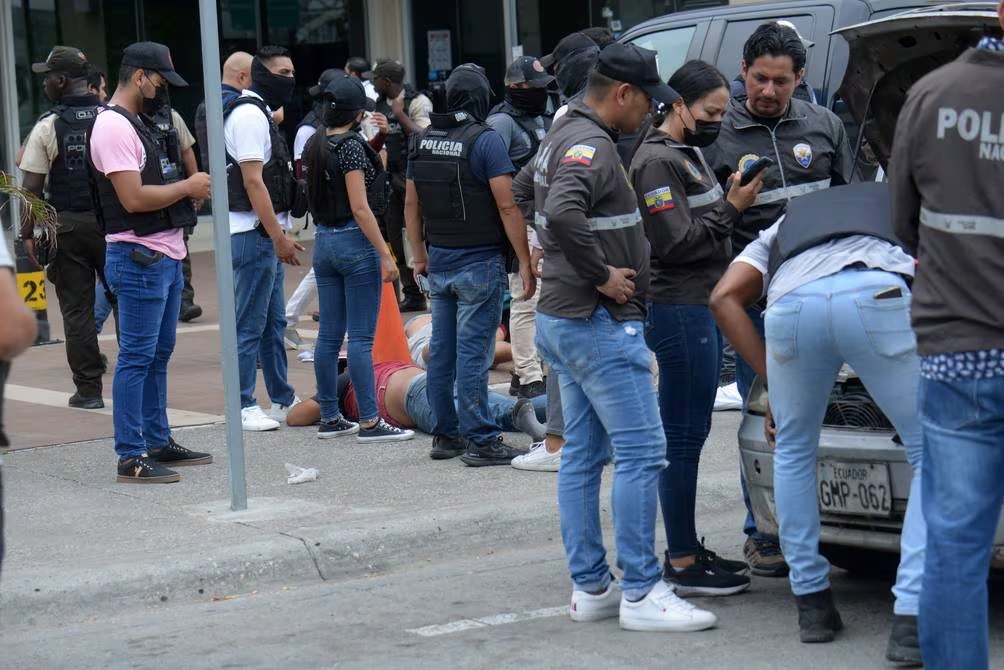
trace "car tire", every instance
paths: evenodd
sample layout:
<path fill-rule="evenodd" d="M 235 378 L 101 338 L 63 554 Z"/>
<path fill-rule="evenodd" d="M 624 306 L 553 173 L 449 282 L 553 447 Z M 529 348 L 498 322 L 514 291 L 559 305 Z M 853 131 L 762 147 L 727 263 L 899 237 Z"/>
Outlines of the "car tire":
<path fill-rule="evenodd" d="M 876 550 L 872 550 L 828 543 L 820 543 L 819 548 L 821 554 L 834 566 L 860 576 L 886 578 L 895 577 L 899 562 L 900 554 Z"/>

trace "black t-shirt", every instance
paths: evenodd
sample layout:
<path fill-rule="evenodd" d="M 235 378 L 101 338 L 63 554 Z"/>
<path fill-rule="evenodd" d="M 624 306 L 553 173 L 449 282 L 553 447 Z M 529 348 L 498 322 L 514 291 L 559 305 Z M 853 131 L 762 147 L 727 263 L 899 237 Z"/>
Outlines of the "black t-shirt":
<path fill-rule="evenodd" d="M 361 143 L 352 139 L 347 139 L 339 144 L 335 153 L 337 164 L 343 175 L 355 170 L 362 170 L 364 174 L 365 186 L 370 187 L 376 178 L 377 174 L 365 149 Z"/>

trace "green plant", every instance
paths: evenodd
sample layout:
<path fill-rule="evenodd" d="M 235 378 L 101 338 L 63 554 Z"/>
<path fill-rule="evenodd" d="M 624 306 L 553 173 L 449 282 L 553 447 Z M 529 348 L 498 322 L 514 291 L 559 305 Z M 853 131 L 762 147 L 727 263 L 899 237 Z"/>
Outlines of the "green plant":
<path fill-rule="evenodd" d="M 0 170 L 0 195 L 14 200 L 19 203 L 22 219 L 29 218 L 34 222 L 35 238 L 38 242 L 55 249 L 57 237 L 57 215 L 55 209 L 48 203 L 29 191 L 18 185 L 14 178 Z M 0 209 L 7 207 L 8 202 L 0 203 Z"/>

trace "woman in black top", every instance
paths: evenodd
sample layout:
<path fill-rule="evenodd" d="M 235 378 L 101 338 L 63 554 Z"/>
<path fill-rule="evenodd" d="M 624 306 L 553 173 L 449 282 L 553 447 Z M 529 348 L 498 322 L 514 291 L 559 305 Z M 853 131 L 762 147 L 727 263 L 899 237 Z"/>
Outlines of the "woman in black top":
<path fill-rule="evenodd" d="M 388 425 L 378 414 L 373 368 L 372 348 L 380 306 L 382 282 L 394 282 L 398 276 L 396 264 L 379 230 L 373 209 L 386 201 L 386 180 L 380 160 L 357 131 L 368 101 L 360 82 L 347 77 L 339 77 L 329 83 L 323 94 L 323 126 L 310 141 L 304 151 L 304 165 L 311 213 L 317 226 L 313 263 L 318 289 L 321 320 L 314 361 L 322 419 L 318 434 L 319 439 L 354 434 L 360 442 L 370 442 L 411 439 L 413 432 Z M 346 420 L 339 410 L 337 388 L 339 352 L 347 330 L 349 367 L 358 402 L 360 419 L 358 424 Z"/>

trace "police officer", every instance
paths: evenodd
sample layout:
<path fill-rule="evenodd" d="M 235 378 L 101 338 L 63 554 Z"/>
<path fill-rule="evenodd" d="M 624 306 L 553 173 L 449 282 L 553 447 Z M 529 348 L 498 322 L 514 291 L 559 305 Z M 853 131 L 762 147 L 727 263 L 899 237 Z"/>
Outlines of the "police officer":
<path fill-rule="evenodd" d="M 896 126 L 890 177 L 895 231 L 919 257 L 911 314 L 921 360 L 919 403 L 924 441 L 923 508 L 929 530 L 920 604 L 920 637 L 925 668 L 985 668 L 989 666 L 987 573 L 1004 491 L 1004 311 L 999 291 L 1004 273 L 1004 99 L 999 93 L 1004 82 L 1004 42 L 989 36 L 956 60 L 926 76 L 911 89 Z M 1000 2 L 997 11 L 1004 28 L 1004 2 Z"/>
<path fill-rule="evenodd" d="M 98 345 L 94 314 L 96 276 L 104 275 L 105 245 L 104 236 L 93 210 L 86 159 L 87 138 L 97 114 L 98 96 L 88 91 L 89 66 L 83 53 L 74 47 L 55 46 L 46 61 L 32 65 L 33 72 L 45 75 L 44 92 L 55 106 L 38 121 L 28 137 L 20 165 L 24 187 L 40 198 L 48 178 L 49 201 L 58 213 L 57 252 L 47 267 L 48 277 L 55 287 L 64 324 L 67 357 L 76 390 L 69 400 L 69 407 L 88 409 L 104 408 L 102 378 L 104 367 Z M 34 221 L 26 217 L 21 233 L 27 254 L 37 263 L 36 246 L 33 236 Z"/>
<path fill-rule="evenodd" d="M 107 236 L 106 276 L 118 299 L 120 347 L 113 385 L 115 448 L 118 458 L 118 481 L 125 483 L 176 483 L 180 476 L 165 465 L 193 465 L 213 462 L 210 454 L 193 452 L 177 444 L 171 435 L 167 417 L 167 366 L 174 348 L 182 284 L 181 262 L 186 253 L 182 229 L 191 223 L 192 202 L 209 196 L 209 175 L 200 172 L 183 180 L 180 166 L 170 160 L 157 139 L 157 132 L 142 116 L 144 101 L 155 98 L 159 87 L 188 85 L 174 70 L 169 48 L 156 42 L 141 42 L 125 47 L 119 73 L 119 82 L 107 108 L 97 115 L 89 141 L 90 166 L 100 210 L 98 215 Z"/>
<path fill-rule="evenodd" d="M 793 93 L 803 78 L 806 59 L 805 46 L 794 29 L 771 21 L 758 27 L 744 45 L 742 71 L 748 96 L 731 99 L 717 140 L 704 152 L 709 164 L 723 187 L 737 170 L 741 171 L 761 157 L 770 157 L 775 163 L 764 172 L 763 187 L 753 206 L 744 211 L 732 234 L 733 250 L 737 255 L 764 229 L 773 224 L 783 212 L 788 201 L 797 196 L 849 182 L 853 168 L 845 130 L 839 118 L 827 109 L 793 97 Z M 787 570 L 777 539 L 758 532 L 743 481 L 743 491 L 748 513 L 744 528 L 747 538 L 743 553 L 754 575 L 769 577 L 785 577 Z M 747 363 L 737 358 L 737 380 L 741 394 L 745 399 L 753 380 L 753 372 Z M 750 315 L 762 332 L 761 310 L 753 309 Z"/>
<path fill-rule="evenodd" d="M 402 64 L 394 60 L 385 59 L 378 61 L 371 73 L 366 73 L 379 96 L 376 102 L 375 112 L 384 115 L 388 124 L 383 132 L 387 154 L 387 170 L 391 179 L 391 195 L 386 214 L 383 218 L 384 229 L 398 264 L 403 298 L 400 307 L 402 312 L 425 310 L 425 300 L 414 279 L 414 274 L 407 265 L 404 247 L 405 223 L 404 216 L 405 182 L 409 145 L 409 138 L 429 126 L 432 103 L 430 99 L 405 82 L 405 70 Z"/>
<path fill-rule="evenodd" d="M 525 452 L 505 444 L 488 408 L 488 372 L 493 356 L 495 332 L 501 319 L 505 276 L 505 250 L 510 244 L 518 259 L 523 294 L 529 297 L 535 293 L 535 279 L 530 268 L 526 225 L 511 195 L 514 168 L 499 135 L 483 122 L 489 111 L 490 85 L 482 67 L 465 63 L 455 69 L 446 82 L 448 112 L 432 114 L 432 125 L 415 142 L 408 168 L 406 215 L 409 238 L 414 254 L 415 277 L 428 275 L 432 305 L 433 331 L 428 364 L 428 398 L 437 418 L 431 458 L 446 459 L 459 455 L 468 466 L 506 465 Z M 459 415 L 454 400 L 454 388 L 462 400 Z M 423 242 L 422 225 L 430 247 L 427 254 Z"/>

